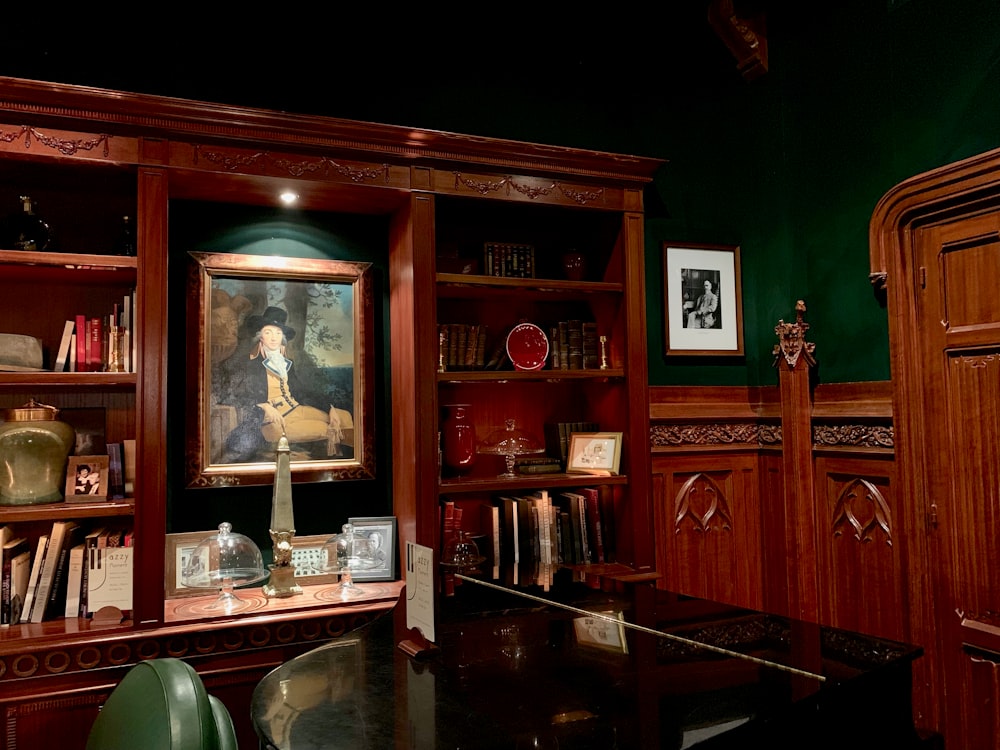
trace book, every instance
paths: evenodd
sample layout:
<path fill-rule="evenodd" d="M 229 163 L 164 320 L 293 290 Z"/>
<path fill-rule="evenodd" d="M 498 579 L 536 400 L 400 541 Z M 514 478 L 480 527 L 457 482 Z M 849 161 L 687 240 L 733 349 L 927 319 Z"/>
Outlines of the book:
<path fill-rule="evenodd" d="M 46 611 L 43 615 L 43 619 L 49 619 L 63 616 L 68 589 L 69 560 L 71 549 L 83 540 L 84 532 L 83 526 L 75 525 L 67 529 L 65 536 L 60 546 L 56 566 L 54 579 Z"/>
<path fill-rule="evenodd" d="M 74 359 L 76 372 L 86 372 L 88 368 L 87 354 L 88 348 L 88 330 L 87 319 L 85 315 L 79 314 L 74 317 L 75 327 L 74 333 L 75 339 L 75 355 Z"/>
<path fill-rule="evenodd" d="M 49 534 L 41 534 L 37 542 L 35 553 L 31 563 L 29 578 L 22 610 L 21 622 L 30 622 L 31 615 L 35 604 L 36 593 L 41 570 L 44 560 L 49 541 Z"/>
<path fill-rule="evenodd" d="M 586 487 L 578 490 L 586 499 L 586 505 L 585 509 L 587 530 L 592 550 L 592 561 L 596 563 L 606 563 L 602 525 L 601 521 L 598 490 L 594 487 Z"/>
<path fill-rule="evenodd" d="M 136 443 L 135 439 L 124 439 L 122 443 L 124 482 L 125 497 L 131 497 L 134 495 L 136 472 Z"/>
<path fill-rule="evenodd" d="M 88 588 L 89 572 L 91 565 L 97 563 L 97 551 L 100 538 L 105 531 L 105 527 L 98 527 L 90 531 L 85 537 L 83 542 L 85 546 L 85 562 L 83 566 L 80 586 L 79 605 L 79 616 L 86 617 L 90 614 L 88 608 Z"/>
<path fill-rule="evenodd" d="M 109 456 L 108 479 L 108 495 L 109 499 L 124 499 L 126 495 L 125 485 L 124 462 L 124 455 L 122 443 L 118 442 L 111 442 L 106 444 L 106 450 Z"/>
<path fill-rule="evenodd" d="M 104 338 L 103 333 L 104 321 L 99 317 L 92 317 L 87 321 L 86 328 L 86 370 L 92 372 L 98 372 L 103 370 L 103 344 Z"/>
<path fill-rule="evenodd" d="M 11 564 L 11 583 L 10 624 L 14 625 L 23 621 L 23 608 L 29 581 L 31 565 L 31 556 L 30 549 L 27 549 L 13 558 Z"/>
<path fill-rule="evenodd" d="M 4 542 L 0 551 L 0 627 L 9 627 L 12 623 L 12 603 L 17 592 L 14 580 L 14 559 L 25 553 L 30 554 L 30 547 L 27 537 L 17 537 Z"/>
<path fill-rule="evenodd" d="M 67 320 L 64 325 L 63 333 L 54 363 L 52 368 L 54 372 L 61 372 L 66 371 L 69 360 L 70 350 L 76 325 L 74 320 Z"/>
<path fill-rule="evenodd" d="M 131 612 L 133 605 L 133 556 L 135 547 L 124 547 L 116 546 L 100 550 L 94 561 L 88 560 L 88 610 L 91 616 L 105 607 L 116 607 L 125 617 Z"/>
<path fill-rule="evenodd" d="M 81 589 L 83 582 L 83 572 L 87 546 L 85 542 L 80 542 L 72 547 L 69 551 L 66 586 L 65 604 L 63 610 L 64 616 L 68 618 L 75 618 L 81 615 Z"/>
<path fill-rule="evenodd" d="M 498 579 L 500 574 L 501 548 L 500 509 L 495 505 L 481 504 L 480 509 L 480 526 L 487 539 L 486 549 L 488 562 L 492 569 L 492 579 Z"/>
<path fill-rule="evenodd" d="M 29 622 L 38 623 L 43 622 L 49 607 L 49 600 L 55 581 L 56 573 L 60 560 L 61 549 L 66 542 L 68 532 L 77 525 L 74 521 L 64 520 L 58 520 L 53 523 L 38 578 L 31 609 Z"/>

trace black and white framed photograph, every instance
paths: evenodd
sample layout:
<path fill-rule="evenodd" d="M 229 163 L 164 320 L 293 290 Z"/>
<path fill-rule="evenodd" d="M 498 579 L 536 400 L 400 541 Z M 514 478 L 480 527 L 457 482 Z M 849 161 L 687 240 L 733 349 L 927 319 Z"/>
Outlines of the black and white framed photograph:
<path fill-rule="evenodd" d="M 376 564 L 372 568 L 352 570 L 352 579 L 357 582 L 372 581 L 391 581 L 395 579 L 395 571 L 397 520 L 393 515 L 384 517 L 350 517 L 347 522 L 352 525 L 355 533 L 367 538 Z"/>
<path fill-rule="evenodd" d="M 86 455 L 70 456 L 68 460 L 65 493 L 67 502 L 94 502 L 107 500 L 108 492 L 109 455 Z"/>
<path fill-rule="evenodd" d="M 664 269 L 666 354 L 695 356 L 722 355 L 742 356 L 744 352 L 742 300 L 739 247 L 690 243 L 679 245 L 663 243 Z"/>
<path fill-rule="evenodd" d="M 213 592 L 200 588 L 188 587 L 183 582 L 184 571 L 190 566 L 197 573 L 208 569 L 208 547 L 202 548 L 202 555 L 197 558 L 192 557 L 195 550 L 205 540 L 220 533 L 216 530 L 176 533 L 166 534 L 165 539 L 165 597 L 169 599 L 196 596 L 204 596 Z"/>

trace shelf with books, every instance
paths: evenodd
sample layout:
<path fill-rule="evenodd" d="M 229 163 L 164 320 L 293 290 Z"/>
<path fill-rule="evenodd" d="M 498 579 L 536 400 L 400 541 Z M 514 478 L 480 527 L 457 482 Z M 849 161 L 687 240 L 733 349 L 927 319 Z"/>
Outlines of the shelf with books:
<path fill-rule="evenodd" d="M 589 482 L 598 482 L 605 485 L 628 485 L 628 476 L 622 475 L 599 478 L 585 475 L 561 473 L 557 474 L 529 475 L 512 479 L 495 477 L 458 477 L 442 479 L 439 485 L 441 495 L 460 495 L 493 492 L 521 491 L 541 486 L 552 487 L 573 487 Z"/>
<path fill-rule="evenodd" d="M 498 383 L 514 381 L 525 382 L 558 382 L 570 380 L 587 380 L 601 382 L 624 378 L 625 374 L 621 368 L 609 368 L 605 370 L 556 370 L 546 369 L 525 372 L 510 370 L 438 372 L 437 377 L 438 383 Z"/>

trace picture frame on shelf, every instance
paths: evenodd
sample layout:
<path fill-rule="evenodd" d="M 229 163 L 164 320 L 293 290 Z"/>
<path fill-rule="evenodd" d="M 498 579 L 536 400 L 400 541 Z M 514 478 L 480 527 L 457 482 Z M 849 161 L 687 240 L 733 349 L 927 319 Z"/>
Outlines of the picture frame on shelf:
<path fill-rule="evenodd" d="M 195 488 L 273 483 L 275 450 L 283 429 L 290 443 L 292 482 L 373 479 L 375 470 L 374 427 L 374 305 L 370 263 L 218 253 L 191 252 L 188 281 L 188 404 L 185 456 L 187 486 Z M 289 392 L 288 398 L 268 399 L 269 382 L 277 390 L 280 381 Z M 276 346 L 266 366 L 266 343 Z"/>
<path fill-rule="evenodd" d="M 744 356 L 744 349 L 740 254 L 739 246 L 663 242 L 665 331 L 666 355 L 707 356 Z"/>
<path fill-rule="evenodd" d="M 183 571 L 196 547 L 206 539 L 218 533 L 218 529 L 213 530 L 165 534 L 165 597 L 169 599 L 196 596 L 204 596 L 210 593 L 207 589 L 186 587 L 182 581 Z M 208 561 L 203 559 L 202 564 L 208 565 Z"/>
<path fill-rule="evenodd" d="M 623 654 L 628 654 L 627 640 L 625 636 L 624 616 L 621 611 L 597 612 L 593 615 L 574 618 L 574 635 L 578 644 L 585 647 Z"/>
<path fill-rule="evenodd" d="M 69 457 L 67 464 L 65 494 L 67 502 L 73 502 L 77 503 L 106 501 L 108 497 L 109 467 L 109 455 L 74 455 Z"/>
<path fill-rule="evenodd" d="M 292 537 L 292 562 L 295 566 L 294 579 L 300 585 L 310 585 L 336 583 L 339 579 L 339 572 L 331 571 L 326 569 L 326 555 L 324 549 L 327 543 L 335 534 L 331 533 L 296 537 Z"/>
<path fill-rule="evenodd" d="M 368 537 L 373 543 L 378 566 L 367 570 L 358 570 L 352 571 L 352 577 L 355 582 L 378 581 L 391 581 L 395 579 L 396 546 L 397 542 L 397 520 L 395 516 L 386 516 L 382 517 L 352 517 L 347 520 L 354 528 L 355 533 Z"/>
<path fill-rule="evenodd" d="M 566 472 L 602 476 L 618 476 L 620 466 L 623 432 L 576 432 L 571 434 L 567 461 Z"/>

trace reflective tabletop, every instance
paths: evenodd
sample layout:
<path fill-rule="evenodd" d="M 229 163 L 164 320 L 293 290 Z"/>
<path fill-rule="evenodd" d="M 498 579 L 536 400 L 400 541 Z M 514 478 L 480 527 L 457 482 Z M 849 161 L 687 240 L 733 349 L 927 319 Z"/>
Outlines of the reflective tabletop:
<path fill-rule="evenodd" d="M 399 648 L 414 643 L 405 626 L 405 588 L 395 608 L 363 626 L 282 665 L 260 681 L 253 696 L 252 716 L 262 747 L 289 750 L 320 748 L 700 748 L 745 747 L 748 742 L 764 742 L 767 748 L 921 748 L 913 727 L 911 707 L 911 664 L 922 652 L 916 647 L 657 590 L 650 584 L 626 585 L 610 593 L 575 584 L 543 595 L 508 590 L 474 579 L 462 579 L 453 596 L 442 598 L 436 624 L 437 641 L 424 651 Z"/>

